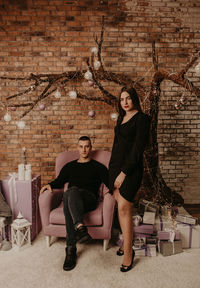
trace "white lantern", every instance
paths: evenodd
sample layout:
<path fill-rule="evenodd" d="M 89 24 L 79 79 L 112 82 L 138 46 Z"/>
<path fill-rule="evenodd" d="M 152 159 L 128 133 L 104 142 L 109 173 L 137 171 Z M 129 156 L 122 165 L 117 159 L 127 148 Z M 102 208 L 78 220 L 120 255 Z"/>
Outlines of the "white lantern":
<path fill-rule="evenodd" d="M 11 236 L 12 248 L 14 248 L 18 250 L 24 249 L 26 247 L 30 247 L 31 245 L 31 236 L 30 229 L 31 223 L 24 218 L 20 212 L 19 213 L 16 219 L 15 219 L 11 225 Z"/>
<path fill-rule="evenodd" d="M 95 54 L 96 56 L 98 52 L 98 48 L 97 47 L 93 47 L 91 50 L 91 52 Z"/>
<path fill-rule="evenodd" d="M 98 70 L 99 69 L 101 65 L 100 61 L 95 60 L 97 61 L 94 62 L 94 66 L 95 70 Z"/>
<path fill-rule="evenodd" d="M 69 97 L 72 99 L 76 99 L 77 97 L 77 92 L 75 91 L 70 91 L 69 93 Z"/>
<path fill-rule="evenodd" d="M 11 121 L 11 117 L 9 113 L 6 113 L 4 116 L 4 120 L 7 122 Z"/>
<path fill-rule="evenodd" d="M 89 70 L 84 74 L 84 78 L 87 80 L 91 80 L 92 78 L 92 74 Z"/>

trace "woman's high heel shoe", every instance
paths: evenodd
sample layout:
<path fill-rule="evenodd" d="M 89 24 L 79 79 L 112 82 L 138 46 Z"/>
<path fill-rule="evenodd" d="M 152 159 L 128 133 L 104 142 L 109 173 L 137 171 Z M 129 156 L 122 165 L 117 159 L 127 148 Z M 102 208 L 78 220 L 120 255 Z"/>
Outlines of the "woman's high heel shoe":
<path fill-rule="evenodd" d="M 116 254 L 119 256 L 123 256 L 124 254 L 124 252 L 121 248 L 121 247 L 117 250 Z"/>
<path fill-rule="evenodd" d="M 130 265 L 129 266 L 122 264 L 121 268 L 120 266 L 120 271 L 123 272 L 127 272 L 132 269 L 134 261 L 135 253 L 134 249 L 133 251 L 132 249 L 132 260 Z"/>

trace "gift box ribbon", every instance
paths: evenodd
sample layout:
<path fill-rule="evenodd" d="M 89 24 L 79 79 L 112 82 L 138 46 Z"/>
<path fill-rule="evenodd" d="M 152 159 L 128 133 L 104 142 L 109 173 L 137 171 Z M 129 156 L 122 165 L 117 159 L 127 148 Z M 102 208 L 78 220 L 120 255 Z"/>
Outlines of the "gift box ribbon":
<path fill-rule="evenodd" d="M 10 200 L 10 207 L 12 211 L 12 215 L 15 216 L 13 215 L 14 207 L 14 202 L 15 204 L 18 200 L 16 186 L 17 173 L 9 173 L 10 179 L 8 181 L 9 192 Z"/>

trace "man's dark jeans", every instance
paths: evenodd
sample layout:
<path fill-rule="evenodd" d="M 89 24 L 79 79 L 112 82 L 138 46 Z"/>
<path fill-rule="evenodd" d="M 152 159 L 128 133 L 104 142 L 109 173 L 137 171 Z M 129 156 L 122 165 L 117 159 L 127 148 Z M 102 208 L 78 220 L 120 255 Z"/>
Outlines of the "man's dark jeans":
<path fill-rule="evenodd" d="M 93 193 L 87 190 L 78 188 L 79 187 L 74 186 L 67 189 L 64 193 L 63 200 L 64 206 L 64 210 L 66 226 L 67 238 L 66 237 L 67 246 L 75 246 L 76 244 L 76 228 L 78 224 L 83 223 L 83 220 L 84 214 L 97 208 L 98 201 Z"/>

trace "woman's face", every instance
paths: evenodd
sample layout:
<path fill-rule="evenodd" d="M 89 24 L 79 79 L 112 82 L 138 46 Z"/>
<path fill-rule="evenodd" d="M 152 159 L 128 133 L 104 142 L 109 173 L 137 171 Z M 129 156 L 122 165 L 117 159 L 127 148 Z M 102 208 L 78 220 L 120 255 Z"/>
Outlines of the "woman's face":
<path fill-rule="evenodd" d="M 131 98 L 129 94 L 125 91 L 123 93 L 122 91 L 120 98 L 120 102 L 122 109 L 126 112 L 130 111 L 134 109 L 134 106 Z"/>

